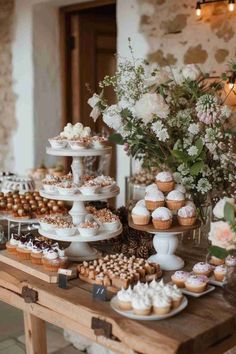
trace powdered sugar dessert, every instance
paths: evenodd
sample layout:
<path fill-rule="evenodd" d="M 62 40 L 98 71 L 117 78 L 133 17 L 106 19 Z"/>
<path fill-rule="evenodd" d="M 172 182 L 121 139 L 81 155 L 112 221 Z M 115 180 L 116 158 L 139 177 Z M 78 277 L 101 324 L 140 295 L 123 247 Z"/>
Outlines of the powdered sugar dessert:
<path fill-rule="evenodd" d="M 167 192 L 171 191 L 174 187 L 175 183 L 173 177 L 173 176 L 170 172 L 166 171 L 165 171 L 158 173 L 156 176 L 156 183 L 159 189 L 163 192 Z"/>
<path fill-rule="evenodd" d="M 212 272 L 213 268 L 210 264 L 203 262 L 199 262 L 194 265 L 193 270 L 194 274 L 201 275 L 209 276 Z"/>
<path fill-rule="evenodd" d="M 170 228 L 172 224 L 172 214 L 170 210 L 168 208 L 164 207 L 159 207 L 152 212 L 152 221 L 155 229 L 165 230 Z"/>
<path fill-rule="evenodd" d="M 218 265 L 220 266 L 216 266 L 216 268 L 214 270 L 214 274 L 215 280 L 220 281 L 220 282 L 224 281 L 225 278 L 227 273 L 227 267 L 224 265 Z"/>
<path fill-rule="evenodd" d="M 192 206 L 186 205 L 188 206 L 184 206 L 178 210 L 178 214 L 177 215 L 179 224 L 183 226 L 193 225 L 196 221 L 196 210 Z"/>
<path fill-rule="evenodd" d="M 164 194 L 161 191 L 157 190 L 156 190 L 152 189 L 154 190 L 149 190 L 145 195 L 145 204 L 148 210 L 152 211 L 159 207 L 160 207 L 164 206 L 165 200 Z"/>
<path fill-rule="evenodd" d="M 177 190 L 172 190 L 174 191 L 169 192 L 166 198 L 166 202 L 169 209 L 173 210 L 177 210 L 181 208 L 185 203 L 185 198 L 184 194 Z"/>
<path fill-rule="evenodd" d="M 94 236 L 98 233 L 99 227 L 98 223 L 94 221 L 90 221 L 88 220 L 84 222 L 83 222 L 78 225 L 78 229 L 82 237 L 90 237 Z"/>
<path fill-rule="evenodd" d="M 147 208 L 139 205 L 136 205 L 132 210 L 131 214 L 132 218 L 134 224 L 139 225 L 146 225 L 149 223 L 150 219 L 150 213 Z"/>
<path fill-rule="evenodd" d="M 185 282 L 185 285 L 186 289 L 192 292 L 199 293 L 204 292 L 206 289 L 206 285 L 207 287 L 208 280 L 207 276 L 203 275 L 190 275 Z"/>
<path fill-rule="evenodd" d="M 185 286 L 185 282 L 189 276 L 190 274 L 189 272 L 183 271 L 176 271 L 171 277 L 172 282 L 175 284 L 180 288 L 184 288 Z"/>

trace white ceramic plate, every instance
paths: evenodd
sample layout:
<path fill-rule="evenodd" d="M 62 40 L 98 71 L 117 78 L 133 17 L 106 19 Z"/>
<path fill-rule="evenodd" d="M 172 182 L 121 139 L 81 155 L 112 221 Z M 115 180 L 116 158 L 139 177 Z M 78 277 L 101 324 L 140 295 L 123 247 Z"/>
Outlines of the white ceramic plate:
<path fill-rule="evenodd" d="M 208 285 L 205 291 L 200 293 L 196 293 L 189 291 L 185 288 L 181 288 L 182 293 L 196 298 L 200 297 L 207 294 L 212 291 L 215 290 L 215 287 L 211 285 Z"/>
<path fill-rule="evenodd" d="M 219 281 L 215 280 L 214 276 L 211 276 L 209 279 L 209 283 L 213 285 L 220 286 L 218 287 L 223 287 L 224 283 L 224 281 L 220 282 L 222 281 Z"/>
<path fill-rule="evenodd" d="M 168 314 L 164 315 L 159 315 L 153 314 L 146 316 L 135 315 L 133 312 L 134 311 L 125 311 L 120 309 L 118 300 L 117 296 L 116 296 L 111 299 L 110 304 L 113 310 L 122 315 L 131 319 L 138 320 L 144 320 L 148 321 L 159 320 L 165 319 L 173 316 L 185 309 L 188 304 L 188 301 L 186 297 L 184 295 L 182 302 L 178 308 L 171 310 Z"/>

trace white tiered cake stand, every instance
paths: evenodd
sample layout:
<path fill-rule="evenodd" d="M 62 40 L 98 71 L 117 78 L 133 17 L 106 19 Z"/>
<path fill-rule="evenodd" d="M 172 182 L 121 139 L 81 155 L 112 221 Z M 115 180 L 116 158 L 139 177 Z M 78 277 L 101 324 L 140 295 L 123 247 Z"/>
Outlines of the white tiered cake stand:
<path fill-rule="evenodd" d="M 137 225 L 133 223 L 130 216 L 129 222 L 129 226 L 135 229 L 140 231 L 144 231 L 154 235 L 153 240 L 153 245 L 157 253 L 148 258 L 148 261 L 152 263 L 158 263 L 162 270 L 166 270 L 171 271 L 180 269 L 184 267 L 184 260 L 180 257 L 175 254 L 178 244 L 178 235 L 183 233 L 187 231 L 193 230 L 199 228 L 201 224 L 200 220 L 197 220 L 194 225 L 188 226 L 180 226 L 175 219 L 171 228 L 167 230 L 159 230 L 155 229 L 153 225 L 149 224 L 144 226 Z"/>
<path fill-rule="evenodd" d="M 66 253 L 70 260 L 77 261 L 90 260 L 98 257 L 98 252 L 88 244 L 91 242 L 95 242 L 109 239 L 119 235 L 122 231 L 121 223 L 117 230 L 113 231 L 109 231 L 101 228 L 98 234 L 92 237 L 83 237 L 78 233 L 70 237 L 58 237 L 54 231 L 45 231 L 40 228 L 38 233 L 50 239 L 67 242 L 71 242 L 71 245 L 66 249 Z M 69 212 L 75 225 L 77 225 L 84 220 L 87 213 L 84 203 L 86 201 L 95 201 L 104 200 L 115 197 L 119 194 L 119 186 L 106 193 L 101 193 L 90 195 L 84 195 L 79 193 L 69 196 L 60 195 L 59 193 L 48 193 L 41 189 L 39 194 L 43 197 L 56 200 L 70 201 L 74 202 L 72 208 Z M 90 156 L 101 156 L 107 154 L 111 154 L 112 147 L 105 147 L 101 149 L 89 149 L 73 150 L 69 148 L 61 149 L 46 148 L 48 154 L 56 156 L 63 156 L 72 157 L 73 161 L 71 167 L 73 175 L 73 182 L 80 185 L 81 179 L 83 175 L 83 157 Z"/>

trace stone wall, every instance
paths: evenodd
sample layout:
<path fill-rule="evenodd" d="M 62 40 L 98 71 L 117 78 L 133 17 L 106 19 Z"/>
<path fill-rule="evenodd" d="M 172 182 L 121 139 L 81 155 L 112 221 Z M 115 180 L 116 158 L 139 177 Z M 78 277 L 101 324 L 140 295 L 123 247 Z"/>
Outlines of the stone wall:
<path fill-rule="evenodd" d="M 0 0 L 0 170 L 8 170 L 13 168 L 13 162 L 11 140 L 12 135 L 16 127 L 15 112 L 15 96 L 13 92 L 12 71 L 12 53 L 11 49 L 12 37 L 12 30 L 13 18 L 14 4 L 14 0 Z"/>
<path fill-rule="evenodd" d="M 145 37 L 148 43 L 148 59 L 163 66 L 168 65 L 179 65 L 191 63 L 196 63 L 200 64 L 203 70 L 213 73 L 218 73 L 222 71 L 230 60 L 235 58 L 236 52 L 235 42 L 236 36 L 236 12 L 230 13 L 228 10 L 226 1 L 221 3 L 202 6 L 202 15 L 199 19 L 195 13 L 196 0 L 180 0 L 176 1 L 170 0 L 136 0 L 139 2 L 140 20 L 140 31 Z"/>

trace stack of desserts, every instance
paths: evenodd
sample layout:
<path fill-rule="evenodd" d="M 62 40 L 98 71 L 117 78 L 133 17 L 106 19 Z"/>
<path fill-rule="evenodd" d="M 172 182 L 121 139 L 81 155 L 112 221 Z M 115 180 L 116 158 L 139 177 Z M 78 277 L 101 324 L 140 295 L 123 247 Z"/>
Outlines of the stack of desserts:
<path fill-rule="evenodd" d="M 57 272 L 59 268 L 68 268 L 68 259 L 65 255 L 65 250 L 60 247 L 58 243 L 53 243 L 49 240 L 44 239 L 35 237 L 29 233 L 29 234 L 22 235 L 12 234 L 10 241 L 7 242 L 6 247 L 9 254 L 14 255 L 21 261 L 31 261 L 31 264 L 42 265 L 45 270 L 53 272 Z"/>
<path fill-rule="evenodd" d="M 190 291 L 196 293 L 200 293 L 205 291 L 207 287 L 210 277 L 214 280 L 220 282 L 224 282 L 227 272 L 227 267 L 236 266 L 236 257 L 232 256 L 227 256 L 224 264 L 213 265 L 206 262 L 199 262 L 194 265 L 191 272 L 183 271 L 176 271 L 171 277 L 172 282 L 180 288 L 185 288 Z"/>
<path fill-rule="evenodd" d="M 94 136 L 91 135 L 91 127 L 84 127 L 81 123 L 77 123 L 73 125 L 69 122 L 64 128 L 62 132 L 57 136 L 48 140 L 52 148 L 57 149 L 62 149 L 68 147 L 73 150 L 79 150 L 89 148 L 100 149 L 106 146 L 108 140 L 106 137 Z"/>
<path fill-rule="evenodd" d="M 161 276 L 161 272 L 159 264 L 153 264 L 149 263 L 142 258 L 136 258 L 135 256 L 127 257 L 122 254 L 115 254 L 113 255 L 107 255 L 104 257 L 97 260 L 89 261 L 85 261 L 80 265 L 78 267 L 78 271 L 80 278 L 91 283 L 103 285 L 107 287 L 111 287 L 116 289 L 127 288 L 130 284 L 135 284 L 139 281 L 150 281 L 157 278 Z"/>
<path fill-rule="evenodd" d="M 116 231 L 120 226 L 120 221 L 119 217 L 112 212 L 112 211 L 107 208 L 99 209 L 99 210 L 94 207 L 89 206 L 85 209 L 87 210 L 89 214 L 91 214 L 97 223 L 102 226 L 103 229 L 109 231 Z"/>
<path fill-rule="evenodd" d="M 64 202 L 62 201 L 56 201 L 41 197 L 38 192 L 27 192 L 24 194 L 19 194 L 19 192 L 9 192 L 5 195 L 0 192 L 0 213 L 9 215 L 17 219 L 26 219 L 39 218 L 44 215 L 51 214 L 67 214 L 68 210 Z"/>
<path fill-rule="evenodd" d="M 175 183 L 173 176 L 169 171 L 157 173 L 156 182 L 146 187 L 146 191 L 145 198 L 137 202 L 131 213 L 132 217 L 133 223 L 137 225 L 148 225 L 152 216 L 152 222 L 155 229 L 164 230 L 171 228 L 173 221 L 173 216 L 177 215 L 178 223 L 183 226 L 193 225 L 196 221 L 196 208 L 193 202 L 186 200 L 185 194 L 186 192 L 184 186 Z"/>
<path fill-rule="evenodd" d="M 79 192 L 84 195 L 91 195 L 99 193 L 107 193 L 116 187 L 116 183 L 112 177 L 108 176 L 104 176 L 102 175 L 97 177 L 91 176 L 86 176 L 88 175 L 82 177 L 82 186 L 73 183 L 71 174 L 68 175 L 60 177 L 61 178 L 50 175 L 47 175 L 45 179 L 42 181 L 44 190 L 48 193 L 53 193 L 57 192 L 62 195 L 68 196 L 73 195 Z"/>
<path fill-rule="evenodd" d="M 165 315 L 169 313 L 172 309 L 176 309 L 180 306 L 183 299 L 183 295 L 181 290 L 175 285 L 168 284 L 164 284 L 163 279 L 159 282 L 153 280 L 150 284 L 146 283 L 142 283 L 138 282 L 133 288 L 129 287 L 127 290 L 121 289 L 117 294 L 118 303 L 121 310 L 128 311 L 132 311 L 136 315 L 143 316 L 147 316 L 152 314 L 161 315 Z"/>

